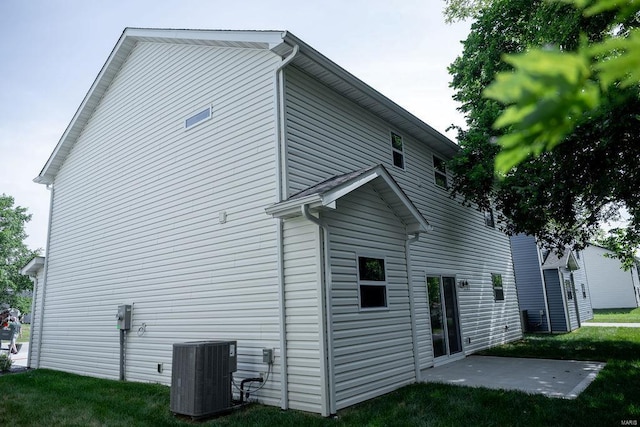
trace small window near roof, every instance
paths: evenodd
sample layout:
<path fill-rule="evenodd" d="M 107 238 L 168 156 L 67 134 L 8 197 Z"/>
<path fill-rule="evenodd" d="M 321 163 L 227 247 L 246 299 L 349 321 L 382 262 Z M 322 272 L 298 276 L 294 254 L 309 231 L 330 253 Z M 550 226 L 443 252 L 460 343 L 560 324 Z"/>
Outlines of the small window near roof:
<path fill-rule="evenodd" d="M 484 213 L 484 217 L 485 225 L 492 228 L 495 228 L 495 223 L 493 211 L 490 207 L 489 209 L 485 210 Z"/>
<path fill-rule="evenodd" d="M 437 157 L 433 155 L 434 174 L 436 186 L 437 185 L 444 188 L 448 187 L 447 181 L 446 168 L 446 164 L 444 160 Z"/>
<path fill-rule="evenodd" d="M 493 291 L 494 293 L 494 300 L 497 301 L 503 301 L 504 299 L 504 292 L 502 279 L 502 275 L 493 273 L 491 275 Z"/>
<path fill-rule="evenodd" d="M 403 140 L 401 136 L 391 131 L 391 139 L 393 162 L 394 166 L 404 169 L 405 167 L 404 157 Z"/>
<path fill-rule="evenodd" d="M 383 308 L 387 308 L 387 288 L 386 283 L 385 260 L 381 258 L 363 257 L 358 257 L 358 268 L 359 290 L 360 306 L 362 309 Z"/>
<path fill-rule="evenodd" d="M 188 129 L 202 122 L 211 118 L 211 108 L 209 105 L 208 107 L 192 115 L 185 120 L 184 125 L 185 129 Z"/>

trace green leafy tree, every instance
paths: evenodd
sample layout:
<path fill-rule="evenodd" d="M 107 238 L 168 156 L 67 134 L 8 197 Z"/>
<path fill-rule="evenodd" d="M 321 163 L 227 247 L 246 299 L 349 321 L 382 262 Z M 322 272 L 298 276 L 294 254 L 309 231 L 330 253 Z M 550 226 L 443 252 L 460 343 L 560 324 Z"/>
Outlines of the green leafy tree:
<path fill-rule="evenodd" d="M 24 229 L 25 224 L 31 219 L 31 215 L 27 213 L 27 209 L 19 206 L 14 206 L 14 198 L 3 193 L 0 197 L 0 303 L 4 303 L 27 313 L 30 309 L 30 298 L 24 296 L 23 293 L 32 289 L 32 283 L 29 278 L 20 274 L 20 270 L 26 263 L 39 254 L 39 250 L 35 251 L 28 249 L 24 242 L 27 236 Z"/>
<path fill-rule="evenodd" d="M 475 17 L 480 11 L 484 7 L 490 4 L 491 0 L 444 0 L 445 2 L 444 16 L 447 23 L 464 20 Z"/>
<path fill-rule="evenodd" d="M 627 15 L 624 21 L 617 20 L 617 12 L 610 10 L 587 14 L 565 3 L 536 0 L 493 0 L 477 13 L 462 54 L 450 67 L 455 97 L 466 117 L 467 129 L 457 129 L 461 152 L 450 164 L 455 176 L 451 192 L 482 209 L 496 206 L 502 213 L 500 224 L 507 233 L 527 233 L 535 236 L 547 247 L 563 248 L 568 244 L 582 248 L 602 223 L 614 217 L 621 206 L 627 207 L 632 217 L 632 227 L 640 222 L 640 161 L 638 153 L 638 119 L 640 104 L 637 86 L 612 85 L 605 91 L 584 76 L 590 74 L 590 66 L 571 53 L 585 46 L 601 46 L 609 40 L 614 31 L 625 33 L 635 29 L 635 15 Z M 495 158 L 522 142 L 514 142 L 513 134 L 519 132 L 525 136 L 543 133 L 556 128 L 557 136 L 533 137 L 528 153 L 518 159 L 518 167 L 495 169 Z M 541 79 L 520 73 L 523 62 L 531 70 L 555 70 Z M 490 86 L 498 73 L 500 87 Z M 579 90 L 575 88 L 575 82 L 582 82 Z M 516 109 L 511 107 L 521 101 Z"/>

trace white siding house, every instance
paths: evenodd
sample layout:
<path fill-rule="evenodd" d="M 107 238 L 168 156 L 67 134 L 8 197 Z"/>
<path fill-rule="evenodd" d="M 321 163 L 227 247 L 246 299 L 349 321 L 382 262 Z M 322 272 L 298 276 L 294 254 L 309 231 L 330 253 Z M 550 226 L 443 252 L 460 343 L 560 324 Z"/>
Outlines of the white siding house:
<path fill-rule="evenodd" d="M 591 291 L 591 297 L 593 308 L 598 309 L 623 308 L 634 308 L 640 306 L 640 281 L 638 275 L 638 270 L 636 266 L 632 267 L 628 272 L 624 270 L 621 263 L 618 259 L 609 257 L 613 252 L 595 245 L 588 245 L 582 253 L 585 259 L 586 271 Z"/>
<path fill-rule="evenodd" d="M 171 384 L 172 343 L 199 340 L 238 340 L 238 381 L 266 372 L 261 349 L 274 349 L 275 362 L 266 385 L 253 396 L 262 403 L 327 414 L 420 380 L 425 369 L 522 336 L 509 239 L 485 220 L 485 215 L 450 198 L 446 183 L 451 179 L 444 163 L 457 152 L 457 145 L 287 32 L 219 31 L 126 29 L 36 181 L 51 187 L 51 214 L 46 265 L 37 310 L 38 332 L 31 349 L 31 366 L 117 379 L 119 366 L 118 334 L 114 316 L 119 304 L 132 304 L 132 331 L 126 335 L 125 379 Z"/>

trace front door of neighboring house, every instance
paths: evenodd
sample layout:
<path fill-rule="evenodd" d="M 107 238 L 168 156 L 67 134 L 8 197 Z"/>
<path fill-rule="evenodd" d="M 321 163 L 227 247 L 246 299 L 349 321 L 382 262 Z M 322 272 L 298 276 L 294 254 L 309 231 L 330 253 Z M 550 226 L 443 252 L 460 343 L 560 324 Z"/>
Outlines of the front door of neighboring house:
<path fill-rule="evenodd" d="M 462 345 L 458 304 L 456 289 L 456 282 L 454 277 L 429 275 L 427 278 L 427 286 L 430 308 L 431 330 L 432 340 L 434 355 L 434 359 L 442 361 L 462 352 Z"/>

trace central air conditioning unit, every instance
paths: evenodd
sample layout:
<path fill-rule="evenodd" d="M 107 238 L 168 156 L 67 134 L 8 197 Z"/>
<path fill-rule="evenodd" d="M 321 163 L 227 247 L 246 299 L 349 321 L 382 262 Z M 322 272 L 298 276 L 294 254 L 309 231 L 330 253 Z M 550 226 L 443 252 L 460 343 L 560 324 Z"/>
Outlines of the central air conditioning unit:
<path fill-rule="evenodd" d="M 232 404 L 231 373 L 237 371 L 237 350 L 236 341 L 200 341 L 173 344 L 172 377 L 170 396 L 170 410 L 175 414 L 187 415 L 196 418 L 209 416 L 229 410 Z"/>

